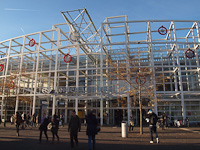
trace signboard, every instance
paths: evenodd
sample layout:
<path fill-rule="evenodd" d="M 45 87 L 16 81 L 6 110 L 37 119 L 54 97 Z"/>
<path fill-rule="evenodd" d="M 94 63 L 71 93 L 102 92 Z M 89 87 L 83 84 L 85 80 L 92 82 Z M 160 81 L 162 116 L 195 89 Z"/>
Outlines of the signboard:
<path fill-rule="evenodd" d="M 44 113 L 45 113 L 47 117 L 48 114 L 47 113 L 48 111 L 47 110 L 48 102 L 46 101 L 41 101 L 41 118 L 42 118 Z"/>
<path fill-rule="evenodd" d="M 80 35 L 79 32 L 75 31 L 73 32 L 71 32 L 69 38 L 70 36 L 70 40 L 74 42 L 76 42 L 80 39 Z"/>
<path fill-rule="evenodd" d="M 80 93 L 78 94 L 83 93 L 84 93 L 87 91 L 84 89 L 88 89 L 89 90 L 87 92 L 90 93 L 91 91 L 89 89 L 90 88 L 92 87 L 77 87 L 79 88 L 75 87 L 58 87 L 57 93 L 55 93 L 55 90 L 50 90 L 47 88 L 43 88 L 42 91 L 43 94 L 57 94 L 72 93 Z M 97 87 L 99 88 L 98 91 L 101 92 L 106 93 L 110 92 L 112 93 L 116 93 L 116 87 L 114 86 L 106 86 L 104 87 Z"/>
<path fill-rule="evenodd" d="M 49 94 L 51 91 L 51 89 L 45 88 L 43 88 L 42 91 L 43 94 Z"/>

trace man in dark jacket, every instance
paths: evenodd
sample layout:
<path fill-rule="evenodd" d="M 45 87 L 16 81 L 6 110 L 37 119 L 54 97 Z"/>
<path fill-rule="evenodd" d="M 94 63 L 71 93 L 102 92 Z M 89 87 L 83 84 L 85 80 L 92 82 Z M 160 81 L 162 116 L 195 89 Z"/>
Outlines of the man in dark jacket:
<path fill-rule="evenodd" d="M 52 126 L 51 130 L 53 138 L 52 139 L 52 145 L 54 142 L 55 134 L 57 138 L 57 141 L 59 141 L 58 131 L 59 125 L 59 119 L 57 115 L 55 114 L 54 113 L 53 119 L 51 121 Z"/>
<path fill-rule="evenodd" d="M 78 134 L 78 130 L 80 133 L 81 127 L 81 123 L 79 118 L 76 114 L 76 111 L 73 111 L 72 114 L 71 118 L 69 122 L 68 129 L 68 133 L 70 130 L 70 140 L 71 148 L 75 147 L 74 146 L 74 143 L 73 138 L 75 141 L 77 147 L 78 145 L 78 136 L 77 138 Z"/>
<path fill-rule="evenodd" d="M 91 111 L 86 118 L 87 128 L 86 133 L 88 136 L 88 144 L 89 150 L 91 150 L 92 148 L 91 143 L 91 139 L 93 142 L 93 148 L 94 150 L 95 148 L 95 136 L 97 133 L 97 122 L 98 124 L 96 117 L 93 112 L 94 111 Z"/>
<path fill-rule="evenodd" d="M 47 128 L 49 121 L 46 117 L 46 113 L 43 113 L 43 116 L 41 120 L 41 124 L 39 128 L 40 132 L 39 144 L 40 143 L 41 143 L 42 133 L 44 130 L 44 133 L 46 137 L 46 138 L 48 142 L 47 129 Z"/>
<path fill-rule="evenodd" d="M 153 110 L 149 110 L 148 113 L 147 117 L 146 118 L 146 119 L 149 124 L 150 136 L 151 140 L 150 143 L 153 143 L 153 131 L 155 134 L 156 138 L 156 142 L 159 143 L 158 135 L 156 130 L 157 130 L 156 124 L 158 119 L 156 114 L 153 112 L 151 111 Z"/>

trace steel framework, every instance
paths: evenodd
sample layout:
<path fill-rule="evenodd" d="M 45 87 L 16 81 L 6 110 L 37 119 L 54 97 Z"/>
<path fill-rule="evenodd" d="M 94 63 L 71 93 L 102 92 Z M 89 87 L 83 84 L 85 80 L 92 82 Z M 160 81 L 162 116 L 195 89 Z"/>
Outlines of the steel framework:
<path fill-rule="evenodd" d="M 24 35 L 0 42 L 0 78 L 1 82 L 11 77 L 15 76 L 13 80 L 15 87 L 11 89 L 9 97 L 6 97 L 4 87 L 0 96 L 1 108 L 1 118 L 5 112 L 5 98 L 10 102 L 7 111 L 8 116 L 17 111 L 25 111 L 33 114 L 41 112 L 41 106 L 47 105 L 47 113 L 52 115 L 56 113 L 64 114 L 67 122 L 70 111 L 74 109 L 83 117 L 89 109 L 95 109 L 101 124 L 116 124 L 118 112 L 123 115 L 121 119 L 129 120 L 130 115 L 134 114 L 137 121 L 139 105 L 132 105 L 133 98 L 129 92 L 137 83 L 135 82 L 136 74 L 141 71 L 141 68 L 149 68 L 152 72 L 152 82 L 146 83 L 146 87 L 152 87 L 154 96 L 152 99 L 148 98 L 147 103 L 142 106 L 144 110 L 153 108 L 156 113 L 160 116 L 165 113 L 172 119 L 181 119 L 184 121 L 187 116 L 191 121 L 196 122 L 200 121 L 200 80 L 199 63 L 200 53 L 199 46 L 200 42 L 199 21 L 195 20 L 147 20 L 129 21 L 126 16 L 107 17 L 98 30 L 86 9 L 79 9 L 77 10 L 61 12 L 66 22 L 67 23 L 56 24 L 49 30 Z M 113 75 L 113 68 L 119 71 L 121 67 L 126 80 L 122 80 L 117 76 L 111 80 L 109 75 Z M 126 104 L 122 106 L 117 99 L 119 98 L 126 98 Z M 72 60 L 66 63 L 62 58 L 66 56 L 72 56 Z M 31 40 L 36 41 L 30 45 Z M 124 86 L 124 90 L 119 90 Z M 133 70 L 132 74 L 129 70 Z M 152 105 L 149 101 L 153 101 Z M 111 64 L 114 63 L 115 67 Z"/>

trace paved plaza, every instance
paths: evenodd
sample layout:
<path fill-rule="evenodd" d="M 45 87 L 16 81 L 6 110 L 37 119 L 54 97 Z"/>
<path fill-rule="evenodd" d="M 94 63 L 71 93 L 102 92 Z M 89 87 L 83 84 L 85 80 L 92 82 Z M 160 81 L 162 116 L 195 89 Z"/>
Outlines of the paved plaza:
<path fill-rule="evenodd" d="M 150 139 L 148 129 L 148 127 L 144 127 L 144 134 L 142 135 L 139 134 L 139 127 L 135 127 L 133 132 L 128 132 L 128 138 L 121 138 L 121 127 L 102 127 L 100 132 L 96 137 L 96 150 L 132 150 L 130 149 L 139 150 L 196 150 L 200 150 L 200 127 L 186 128 L 171 128 L 164 130 L 159 128 L 158 131 L 160 142 L 158 145 L 157 143 L 151 144 L 149 143 Z M 45 150 L 43 149 L 52 150 L 70 150 L 69 137 L 69 133 L 66 126 L 63 128 L 59 129 L 59 133 L 60 139 L 59 143 L 55 142 L 53 145 L 51 142 L 52 135 L 50 131 L 48 131 L 49 140 L 47 143 L 43 134 L 43 139 L 41 144 L 39 144 L 39 132 L 38 128 L 20 130 L 20 135 L 21 136 L 17 137 L 14 125 L 7 124 L 6 128 L 3 127 L 3 124 L 0 125 L 0 144 L 1 150 L 9 150 L 13 149 L 22 150 Z M 86 129 L 83 125 L 82 129 L 79 133 L 79 144 L 74 150 L 88 150 L 87 143 Z"/>

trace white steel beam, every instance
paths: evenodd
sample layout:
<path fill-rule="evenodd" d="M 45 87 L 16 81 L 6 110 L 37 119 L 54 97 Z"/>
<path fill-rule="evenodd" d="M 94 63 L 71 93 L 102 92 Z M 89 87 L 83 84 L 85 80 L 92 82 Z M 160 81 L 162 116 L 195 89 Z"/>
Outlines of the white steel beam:
<path fill-rule="evenodd" d="M 36 64 L 35 77 L 34 90 L 33 105 L 32 114 L 35 114 L 36 98 L 37 87 L 38 79 L 38 74 L 39 60 L 40 54 L 39 50 L 40 52 L 41 39 L 41 35 L 42 35 L 40 31 L 40 33 L 39 40 L 37 52 L 37 60 Z"/>
<path fill-rule="evenodd" d="M 58 72 L 58 53 L 59 45 L 60 33 L 60 29 L 56 30 L 58 31 L 57 40 L 57 47 L 56 56 L 55 60 L 56 58 L 55 62 L 55 66 L 54 81 L 54 86 L 53 84 L 54 88 L 56 95 L 58 91 L 57 85 L 58 79 L 57 80 Z M 52 112 L 52 116 L 57 113 L 55 111 L 56 101 L 56 96 L 54 93 L 53 98 Z"/>
<path fill-rule="evenodd" d="M 179 53 L 178 51 L 179 49 L 177 43 L 175 48 L 176 54 L 177 64 L 178 66 L 176 67 L 180 68 L 178 70 L 179 86 L 181 94 L 181 100 L 182 112 L 183 122 L 185 122 L 186 114 L 186 109 L 185 111 L 186 107 L 185 109 L 184 97 L 183 88 L 182 77 L 180 65 Z M 177 40 L 176 35 L 177 37 L 176 33 L 176 30 L 175 25 L 174 23 L 173 25 L 174 39 L 176 43 Z"/>
<path fill-rule="evenodd" d="M 19 72 L 18 81 L 17 86 L 18 86 L 17 90 L 17 94 L 19 94 L 20 90 L 20 84 L 22 72 L 22 65 L 24 60 L 23 57 L 24 53 L 25 41 L 25 35 L 23 38 L 23 45 L 21 51 L 21 58 Z M 19 96 L 17 96 L 16 101 L 15 112 L 15 114 L 18 110 Z"/>

